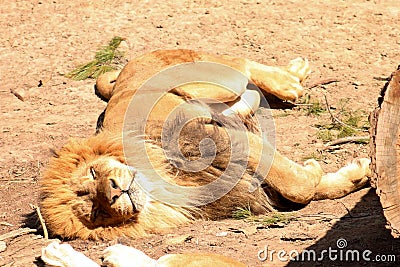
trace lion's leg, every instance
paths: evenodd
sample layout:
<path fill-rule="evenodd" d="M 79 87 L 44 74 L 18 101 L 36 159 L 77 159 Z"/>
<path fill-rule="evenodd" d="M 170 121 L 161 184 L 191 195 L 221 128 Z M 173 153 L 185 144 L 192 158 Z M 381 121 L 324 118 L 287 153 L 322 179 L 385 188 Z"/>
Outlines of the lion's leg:
<path fill-rule="evenodd" d="M 316 160 L 309 160 L 304 163 L 304 166 L 298 164 L 285 157 L 275 150 L 273 146 L 266 141 L 255 135 L 249 134 L 250 155 L 249 156 L 249 167 L 254 170 L 259 176 L 264 177 L 263 183 L 267 183 L 271 187 L 278 192 L 285 198 L 296 203 L 306 204 L 312 200 L 315 194 L 317 185 L 319 184 L 323 173 L 322 169 Z"/>
<path fill-rule="evenodd" d="M 287 199 L 297 203 L 305 204 L 312 200 L 339 198 L 360 188 L 367 183 L 370 172 L 369 166 L 370 160 L 365 158 L 356 160 L 347 166 L 340 169 L 335 173 L 330 173 L 323 175 L 322 167 L 314 160 L 307 160 L 302 166 L 281 155 L 266 141 L 264 141 L 259 137 L 252 134 L 248 134 L 250 142 L 250 166 L 264 177 L 265 182 Z"/>
<path fill-rule="evenodd" d="M 314 160 L 307 160 L 304 164 L 304 166 L 300 165 L 281 155 L 277 151 L 274 157 L 271 168 L 267 176 L 265 176 L 265 181 L 269 184 L 284 197 L 289 200 L 296 203 L 305 204 L 309 203 L 313 198 L 315 194 L 317 184 L 320 182 L 323 172 L 318 162 Z"/>
<path fill-rule="evenodd" d="M 266 94 L 272 94 L 283 100 L 296 101 L 299 97 L 303 95 L 304 89 L 301 84 L 307 77 L 310 73 L 310 68 L 308 60 L 300 58 L 297 58 L 291 61 L 287 66 L 279 67 L 266 65 L 242 58 L 237 58 L 229 56 L 217 56 L 202 54 L 200 59 L 203 61 L 208 61 L 220 63 L 231 67 L 240 71 Z"/>
<path fill-rule="evenodd" d="M 261 64 L 247 59 L 246 64 L 247 73 L 252 82 L 260 88 L 265 93 L 272 94 L 283 100 L 296 101 L 299 97 L 303 95 L 304 89 L 301 83 L 310 73 L 310 69 L 308 61 L 301 58 L 293 59 L 286 67 L 274 67 Z"/>
<path fill-rule="evenodd" d="M 368 177 L 371 173 L 369 168 L 370 160 L 365 158 L 361 158 L 353 161 L 352 163 L 340 169 L 335 173 L 329 173 L 323 176 L 321 180 L 316 189 L 316 192 L 313 199 L 315 200 L 326 199 L 333 199 L 342 197 L 364 186 L 368 181 Z"/>

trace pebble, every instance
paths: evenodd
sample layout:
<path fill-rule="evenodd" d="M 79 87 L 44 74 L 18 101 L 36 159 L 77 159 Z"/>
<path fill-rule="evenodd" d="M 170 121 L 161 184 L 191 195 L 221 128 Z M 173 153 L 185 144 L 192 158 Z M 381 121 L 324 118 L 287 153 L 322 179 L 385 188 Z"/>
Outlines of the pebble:
<path fill-rule="evenodd" d="M 1 252 L 5 251 L 7 247 L 5 242 L 4 241 L 0 241 L 0 252 Z"/>
<path fill-rule="evenodd" d="M 226 232 L 220 232 L 215 235 L 218 237 L 224 237 L 228 235 L 228 233 Z"/>

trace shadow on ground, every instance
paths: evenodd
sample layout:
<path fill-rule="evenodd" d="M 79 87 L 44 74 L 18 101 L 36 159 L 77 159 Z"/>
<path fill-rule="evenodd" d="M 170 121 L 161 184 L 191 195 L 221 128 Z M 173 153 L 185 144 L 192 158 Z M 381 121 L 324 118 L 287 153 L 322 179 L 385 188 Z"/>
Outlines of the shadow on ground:
<path fill-rule="evenodd" d="M 349 210 L 347 215 L 343 216 L 332 228 L 326 235 L 315 244 L 307 248 L 305 253 L 299 256 L 305 261 L 297 262 L 291 262 L 286 266 L 386 266 L 399 266 L 400 258 L 400 238 L 393 238 L 389 229 L 386 228 L 386 221 L 378 198 L 374 189 L 370 189 L 368 193 L 361 199 L 353 209 Z M 315 252 L 315 261 L 313 252 Z"/>

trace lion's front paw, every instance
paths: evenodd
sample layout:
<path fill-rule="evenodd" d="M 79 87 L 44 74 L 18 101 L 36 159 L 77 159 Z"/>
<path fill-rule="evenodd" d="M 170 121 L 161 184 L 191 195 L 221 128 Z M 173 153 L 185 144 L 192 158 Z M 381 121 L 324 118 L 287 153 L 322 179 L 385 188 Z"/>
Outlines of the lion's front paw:
<path fill-rule="evenodd" d="M 99 265 L 94 262 L 81 253 L 75 250 L 68 244 L 61 244 L 58 242 L 52 242 L 46 247 L 42 249 L 42 253 L 41 258 L 48 266 L 69 267 L 77 267 L 81 266 L 94 267 L 99 267 Z"/>
<path fill-rule="evenodd" d="M 120 244 L 116 244 L 106 249 L 103 254 L 103 266 L 112 267 L 145 267 L 157 266 L 156 260 L 152 259 L 143 252 L 131 247 L 125 246 Z"/>

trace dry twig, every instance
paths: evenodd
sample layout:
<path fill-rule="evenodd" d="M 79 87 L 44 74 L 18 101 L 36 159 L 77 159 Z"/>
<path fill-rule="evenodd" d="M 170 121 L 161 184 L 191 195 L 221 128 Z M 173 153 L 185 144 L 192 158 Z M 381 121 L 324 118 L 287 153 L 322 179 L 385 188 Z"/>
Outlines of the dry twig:
<path fill-rule="evenodd" d="M 43 218 L 41 214 L 40 209 L 39 207 L 32 204 L 30 204 L 31 208 L 35 210 L 37 214 L 43 230 L 45 240 L 48 240 L 48 233 L 47 228 L 45 224 L 45 220 Z"/>
<path fill-rule="evenodd" d="M 319 80 L 315 82 L 308 87 L 308 89 L 311 89 L 318 86 L 323 85 L 329 84 L 334 82 L 338 82 L 340 81 L 335 78 L 327 78 L 329 79 L 325 79 Z"/>
<path fill-rule="evenodd" d="M 350 136 L 348 137 L 340 138 L 332 141 L 325 144 L 325 149 L 328 149 L 332 147 L 333 146 L 343 144 L 345 143 L 358 142 L 368 141 L 370 137 L 368 136 Z"/>
<path fill-rule="evenodd" d="M 2 241 L 8 239 L 17 237 L 23 235 L 31 233 L 36 232 L 36 229 L 26 228 L 21 228 L 7 233 L 0 236 L 0 241 Z"/>
<path fill-rule="evenodd" d="M 337 201 L 337 203 L 341 204 L 346 210 L 348 214 L 349 217 L 352 218 L 359 218 L 368 217 L 372 215 L 368 213 L 356 215 L 353 215 L 351 210 L 342 202 L 341 201 Z"/>
<path fill-rule="evenodd" d="M 5 178 L 7 179 L 0 179 L 0 181 L 4 181 L 12 183 L 14 182 L 14 183 L 31 180 L 30 178 L 26 178 L 14 179 L 9 179 Z"/>
<path fill-rule="evenodd" d="M 332 214 L 302 214 L 297 216 L 296 215 L 296 219 L 301 220 L 329 220 L 337 219 L 341 218 L 336 215 Z"/>
<path fill-rule="evenodd" d="M 7 226 L 13 226 L 13 224 L 3 221 L 4 222 L 0 222 L 0 225 Z"/>

